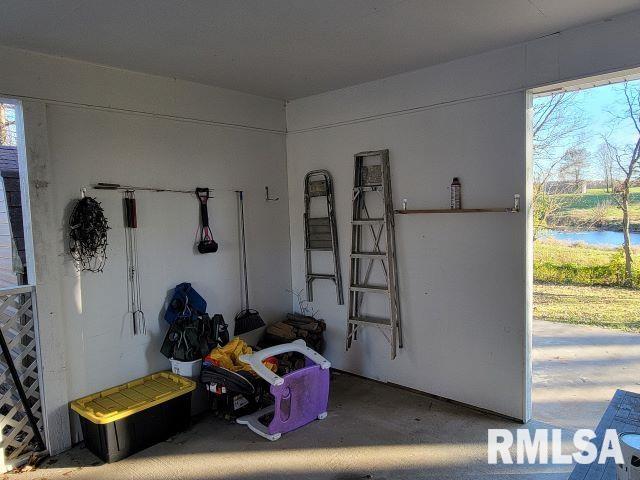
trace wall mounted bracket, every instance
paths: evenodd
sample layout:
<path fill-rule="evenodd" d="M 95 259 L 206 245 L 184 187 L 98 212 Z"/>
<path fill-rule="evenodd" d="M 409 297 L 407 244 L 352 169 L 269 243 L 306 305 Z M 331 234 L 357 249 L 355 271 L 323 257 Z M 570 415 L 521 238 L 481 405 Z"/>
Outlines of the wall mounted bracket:
<path fill-rule="evenodd" d="M 281 198 L 278 197 L 276 197 L 274 198 L 270 197 L 269 188 L 268 186 L 265 186 L 265 201 L 269 202 L 272 201 L 277 201 Z"/>

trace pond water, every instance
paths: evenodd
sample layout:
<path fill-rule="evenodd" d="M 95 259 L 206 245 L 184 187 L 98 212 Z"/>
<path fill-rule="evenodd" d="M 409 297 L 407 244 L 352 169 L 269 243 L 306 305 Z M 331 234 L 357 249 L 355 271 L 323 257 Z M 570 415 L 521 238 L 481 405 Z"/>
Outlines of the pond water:
<path fill-rule="evenodd" d="M 621 246 L 623 243 L 623 233 L 616 231 L 570 231 L 548 230 L 541 236 L 544 238 L 551 238 L 562 241 L 569 242 L 581 242 L 592 245 Z M 640 245 L 640 233 L 631 233 L 631 245 Z"/>

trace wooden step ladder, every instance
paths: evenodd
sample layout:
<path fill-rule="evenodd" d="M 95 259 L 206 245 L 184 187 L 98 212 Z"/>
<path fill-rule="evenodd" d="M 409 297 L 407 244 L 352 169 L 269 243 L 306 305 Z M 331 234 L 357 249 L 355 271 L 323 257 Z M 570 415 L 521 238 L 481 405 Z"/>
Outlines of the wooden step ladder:
<path fill-rule="evenodd" d="M 347 351 L 357 338 L 359 328 L 365 326 L 374 326 L 381 330 L 391 346 L 391 358 L 396 358 L 397 348 L 403 347 L 398 288 L 393 202 L 390 177 L 389 150 L 361 152 L 356 154 L 354 160 L 354 175 L 352 229 L 352 243 L 350 259 L 350 278 L 346 346 Z M 365 302 L 365 296 L 382 295 L 388 297 L 389 317 L 368 314 Z M 380 262 L 382 273 L 376 280 L 372 274 L 375 262 Z"/>
<path fill-rule="evenodd" d="M 337 302 L 340 306 L 344 304 L 342 280 L 338 244 L 332 177 L 327 170 L 313 170 L 306 175 L 304 181 L 304 190 L 305 210 L 304 217 L 307 297 L 309 302 L 313 302 L 313 280 L 333 280 L 336 288 Z M 317 273 L 312 270 L 312 251 L 323 251 L 332 252 L 333 258 L 333 273 Z M 311 202 L 314 197 L 325 197 L 326 203 L 326 216 L 316 217 L 311 217 Z"/>

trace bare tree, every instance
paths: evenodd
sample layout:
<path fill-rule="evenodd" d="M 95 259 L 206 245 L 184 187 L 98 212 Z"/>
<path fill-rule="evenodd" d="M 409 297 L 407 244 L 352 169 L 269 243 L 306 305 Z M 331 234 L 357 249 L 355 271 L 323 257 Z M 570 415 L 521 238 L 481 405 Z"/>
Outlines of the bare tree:
<path fill-rule="evenodd" d="M 15 145 L 15 115 L 13 111 L 13 107 L 9 105 L 0 103 L 0 145 Z"/>
<path fill-rule="evenodd" d="M 579 144 L 577 140 L 586 127 L 586 122 L 578 101 L 578 92 L 561 92 L 544 97 L 539 97 L 534 104 L 532 124 L 534 163 L 541 166 L 547 162 L 553 162 L 558 160 L 558 151 L 562 152 Z"/>
<path fill-rule="evenodd" d="M 534 239 L 538 236 L 540 230 L 548 227 L 549 221 L 562 207 L 562 198 L 548 191 L 548 185 L 551 180 L 561 175 L 563 168 L 563 153 L 570 149 L 578 146 L 581 142 L 581 136 L 586 127 L 586 121 L 583 113 L 578 104 L 577 92 L 563 92 L 537 98 L 534 103 L 532 124 L 533 142 L 533 172 L 534 180 L 532 196 L 534 215 Z"/>
<path fill-rule="evenodd" d="M 637 134 L 635 143 L 620 147 L 613 144 L 607 139 L 604 140 L 618 168 L 622 174 L 622 180 L 617 182 L 613 190 L 613 196 L 618 206 L 622 210 L 623 246 L 625 257 L 625 277 L 624 284 L 629 287 L 633 286 L 632 258 L 630 236 L 630 219 L 629 212 L 630 188 L 635 177 L 637 177 L 640 158 L 640 85 L 636 84 L 632 86 L 625 82 L 622 91 L 624 93 L 623 112 L 617 116 L 619 121 L 631 121 Z"/>
<path fill-rule="evenodd" d="M 589 167 L 589 155 L 586 149 L 574 146 L 567 149 L 563 155 L 562 154 L 561 163 L 560 174 L 574 183 L 576 191 L 579 188 Z"/>
<path fill-rule="evenodd" d="M 605 190 L 608 194 L 613 188 L 613 174 L 615 161 L 614 154 L 611 150 L 609 145 L 606 140 L 598 146 L 595 156 L 599 165 L 605 185 Z"/>

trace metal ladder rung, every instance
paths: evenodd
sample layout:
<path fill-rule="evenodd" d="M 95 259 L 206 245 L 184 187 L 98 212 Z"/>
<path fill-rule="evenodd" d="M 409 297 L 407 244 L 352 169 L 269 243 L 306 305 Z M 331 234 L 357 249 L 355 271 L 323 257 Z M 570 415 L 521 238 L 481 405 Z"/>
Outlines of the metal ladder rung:
<path fill-rule="evenodd" d="M 354 192 L 369 191 L 382 191 L 384 186 L 380 185 L 369 185 L 367 186 L 356 186 L 353 188 Z"/>
<path fill-rule="evenodd" d="M 389 293 L 389 288 L 386 286 L 361 285 L 360 285 L 351 285 L 350 290 L 352 291 L 372 293 L 387 294 Z"/>
<path fill-rule="evenodd" d="M 391 327 L 391 320 L 387 318 L 374 317 L 366 316 L 362 316 L 358 317 L 350 317 L 348 321 L 354 324 L 371 324 L 382 327 L 389 328 Z"/>
<path fill-rule="evenodd" d="M 387 255 L 386 252 L 352 252 L 351 254 L 351 258 L 372 258 L 385 259 Z"/>
<path fill-rule="evenodd" d="M 384 218 L 373 218 L 369 219 L 362 219 L 354 220 L 352 221 L 352 225 L 358 225 L 356 226 L 367 225 L 377 225 L 382 224 L 385 222 Z"/>
<path fill-rule="evenodd" d="M 325 242 L 330 245 L 332 245 L 332 237 L 331 233 L 311 233 L 309 236 L 309 241 L 310 243 L 317 242 L 321 242 L 319 243 Z"/>
<path fill-rule="evenodd" d="M 331 247 L 308 247 L 310 248 L 305 248 L 305 251 L 333 251 L 333 248 Z"/>
<path fill-rule="evenodd" d="M 326 279 L 335 280 L 336 276 L 333 274 L 326 274 L 312 273 L 308 273 L 307 276 L 308 278 L 317 279 Z"/>
<path fill-rule="evenodd" d="M 316 226 L 330 226 L 330 218 L 328 217 L 308 217 L 307 220 L 309 224 L 309 225 Z"/>

